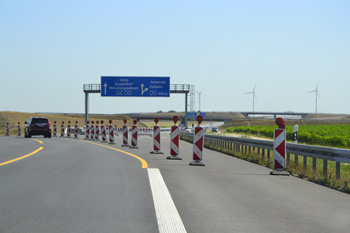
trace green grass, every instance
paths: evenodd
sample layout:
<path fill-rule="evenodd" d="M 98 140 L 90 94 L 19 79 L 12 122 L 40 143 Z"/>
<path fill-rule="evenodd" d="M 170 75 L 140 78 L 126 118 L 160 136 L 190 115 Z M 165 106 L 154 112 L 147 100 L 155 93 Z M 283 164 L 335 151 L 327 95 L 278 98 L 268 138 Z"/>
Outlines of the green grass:
<path fill-rule="evenodd" d="M 345 148 L 350 148 L 350 125 L 300 125 L 298 133 L 298 142 L 313 145 L 318 145 L 334 147 Z M 277 126 L 242 126 L 238 127 L 230 127 L 226 129 L 226 133 L 244 133 L 252 135 L 260 136 L 272 139 L 274 130 Z M 292 140 L 293 134 L 293 126 L 286 126 L 286 132 L 287 140 Z"/>

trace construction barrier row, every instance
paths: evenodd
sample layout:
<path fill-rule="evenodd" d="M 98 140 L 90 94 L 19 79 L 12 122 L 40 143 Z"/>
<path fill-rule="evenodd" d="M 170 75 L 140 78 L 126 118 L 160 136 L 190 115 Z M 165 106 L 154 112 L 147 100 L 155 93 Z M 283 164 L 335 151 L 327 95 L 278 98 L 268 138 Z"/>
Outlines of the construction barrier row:
<path fill-rule="evenodd" d="M 153 150 L 149 153 L 156 154 L 164 154 L 161 150 L 161 146 L 160 127 L 158 126 L 159 118 L 157 117 L 154 119 L 155 123 L 154 129 L 139 129 L 137 125 L 137 120 L 132 121 L 134 124 L 131 129 L 131 145 L 129 145 L 129 129 L 126 118 L 123 120 L 124 124 L 121 130 L 117 126 L 113 127 L 112 120 L 109 120 L 109 125 L 105 126 L 103 120 L 95 122 L 91 120 L 91 126 L 88 120 L 85 129 L 85 135 L 84 140 L 100 141 L 100 134 L 102 138 L 102 143 L 107 143 L 107 132 L 109 137 L 109 144 L 115 144 L 114 133 L 115 130 L 119 131 L 122 130 L 123 139 L 122 144 L 123 147 L 128 147 L 134 149 L 138 149 L 138 135 L 153 135 Z M 274 141 L 273 145 L 274 155 L 274 171 L 270 173 L 273 175 L 286 175 L 283 173 L 286 168 L 286 163 L 285 159 L 286 151 L 286 141 L 285 122 L 283 118 L 280 117 L 275 120 L 279 128 L 274 130 Z M 199 115 L 197 118 L 198 124 L 195 128 L 193 140 L 193 161 L 188 165 L 199 166 L 205 166 L 203 162 L 204 138 L 205 130 L 201 125 L 204 116 Z M 171 128 L 170 141 L 170 155 L 166 159 L 175 160 L 183 160 L 179 155 L 179 145 L 180 133 L 179 126 L 177 126 L 178 116 L 173 117 L 174 124 Z M 60 138 L 71 138 L 71 121 L 68 121 L 67 132 L 67 136 L 65 136 L 65 128 L 64 121 L 62 121 Z M 78 121 L 75 121 L 74 132 L 74 139 L 78 139 L 78 131 L 79 133 Z M 293 131 L 293 143 L 297 143 L 297 135 L 298 127 L 296 126 Z M 53 132 L 53 137 L 57 137 L 57 126 L 56 121 L 54 121 Z M 5 136 L 10 136 L 9 122 L 6 125 L 6 132 Z M 21 126 L 19 121 L 18 124 L 18 136 L 21 136 Z M 101 122 L 101 128 L 99 125 Z"/>

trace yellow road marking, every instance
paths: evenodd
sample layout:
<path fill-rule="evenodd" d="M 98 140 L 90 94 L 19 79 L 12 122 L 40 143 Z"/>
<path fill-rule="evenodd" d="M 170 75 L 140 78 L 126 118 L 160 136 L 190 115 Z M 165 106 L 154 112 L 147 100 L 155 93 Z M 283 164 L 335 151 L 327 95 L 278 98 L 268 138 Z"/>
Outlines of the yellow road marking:
<path fill-rule="evenodd" d="M 41 144 L 43 144 L 43 142 L 39 140 L 35 139 L 31 139 L 38 142 Z"/>
<path fill-rule="evenodd" d="M 142 168 L 148 168 L 148 164 L 145 160 L 138 156 L 125 151 L 121 150 L 111 147 L 95 143 L 81 140 L 80 141 L 96 145 L 107 148 L 113 150 L 129 155 L 139 160 L 142 164 Z"/>
<path fill-rule="evenodd" d="M 18 158 L 11 160 L 6 162 L 0 163 L 0 167 L 1 166 L 12 163 L 17 161 L 28 157 L 37 153 L 43 149 L 45 147 L 41 147 L 36 150 L 28 154 Z"/>

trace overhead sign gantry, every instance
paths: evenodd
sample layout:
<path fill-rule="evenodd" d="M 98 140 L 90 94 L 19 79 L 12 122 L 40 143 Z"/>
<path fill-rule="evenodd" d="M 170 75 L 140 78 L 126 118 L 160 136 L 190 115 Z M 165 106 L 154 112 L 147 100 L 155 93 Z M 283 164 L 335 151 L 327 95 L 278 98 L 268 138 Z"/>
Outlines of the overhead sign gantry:
<path fill-rule="evenodd" d="M 185 94 L 185 115 L 184 124 L 187 129 L 187 123 L 188 95 L 194 89 L 194 85 L 184 84 L 170 84 L 170 77 L 151 77 L 129 76 L 101 76 L 101 84 L 83 84 L 83 90 L 85 94 L 85 124 L 87 123 L 88 117 L 88 95 L 91 93 L 101 93 L 101 97 L 169 97 L 170 93 L 179 94 Z"/>

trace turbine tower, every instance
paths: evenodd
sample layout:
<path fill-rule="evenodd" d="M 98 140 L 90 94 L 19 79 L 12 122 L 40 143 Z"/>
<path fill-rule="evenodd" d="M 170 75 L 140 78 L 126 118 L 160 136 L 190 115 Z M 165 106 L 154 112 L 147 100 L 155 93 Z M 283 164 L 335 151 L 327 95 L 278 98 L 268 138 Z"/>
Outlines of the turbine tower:
<path fill-rule="evenodd" d="M 248 92 L 244 94 L 252 94 L 253 98 L 253 114 L 254 112 L 254 106 L 255 102 L 254 102 L 256 98 L 257 98 L 255 94 L 256 92 L 255 91 L 257 83 L 256 85 L 255 83 L 255 85 L 252 92 Z"/>
<path fill-rule="evenodd" d="M 313 90 L 307 93 L 310 93 L 315 92 L 315 114 L 317 114 L 317 107 L 318 97 L 320 97 L 319 93 L 318 92 L 318 86 L 319 82 L 318 81 L 315 89 L 316 90 Z"/>
<path fill-rule="evenodd" d="M 201 112 L 201 95 L 204 89 L 203 88 L 201 92 L 197 92 L 196 90 L 196 92 L 199 96 L 199 112 Z"/>

